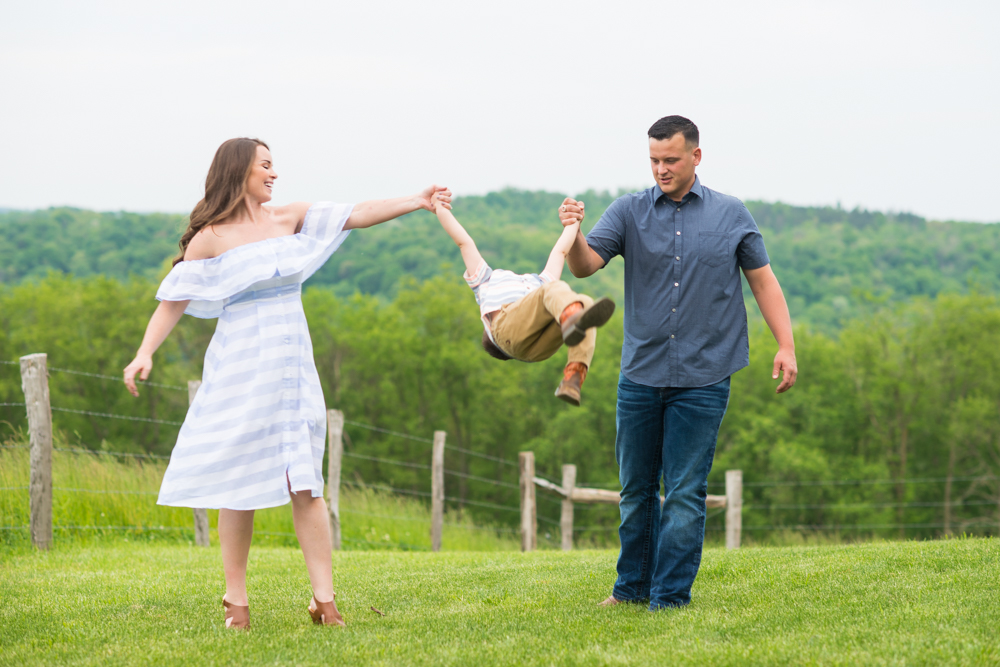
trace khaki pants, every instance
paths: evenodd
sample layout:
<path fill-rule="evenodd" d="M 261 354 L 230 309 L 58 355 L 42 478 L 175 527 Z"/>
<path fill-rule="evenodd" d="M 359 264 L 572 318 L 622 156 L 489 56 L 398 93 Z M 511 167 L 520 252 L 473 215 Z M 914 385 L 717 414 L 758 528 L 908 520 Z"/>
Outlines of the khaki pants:
<path fill-rule="evenodd" d="M 563 280 L 546 283 L 517 301 L 503 306 L 492 318 L 491 332 L 496 343 L 504 352 L 515 359 L 528 362 L 537 362 L 550 358 L 563 344 L 559 317 L 565 308 L 575 302 L 582 302 L 585 308 L 593 304 L 593 299 L 585 295 L 575 294 Z M 589 368 L 594 354 L 596 342 L 596 327 L 587 330 L 584 340 L 580 344 L 568 348 L 569 362 L 582 362 Z"/>

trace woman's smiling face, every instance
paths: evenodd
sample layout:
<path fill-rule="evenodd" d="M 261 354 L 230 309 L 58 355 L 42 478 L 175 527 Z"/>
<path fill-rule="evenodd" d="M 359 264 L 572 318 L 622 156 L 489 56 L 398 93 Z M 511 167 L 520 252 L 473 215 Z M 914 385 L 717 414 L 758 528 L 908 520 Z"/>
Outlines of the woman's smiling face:
<path fill-rule="evenodd" d="M 272 188 L 277 175 L 273 168 L 271 156 L 269 149 L 258 144 L 252 169 L 247 181 L 247 194 L 261 204 L 272 200 Z"/>

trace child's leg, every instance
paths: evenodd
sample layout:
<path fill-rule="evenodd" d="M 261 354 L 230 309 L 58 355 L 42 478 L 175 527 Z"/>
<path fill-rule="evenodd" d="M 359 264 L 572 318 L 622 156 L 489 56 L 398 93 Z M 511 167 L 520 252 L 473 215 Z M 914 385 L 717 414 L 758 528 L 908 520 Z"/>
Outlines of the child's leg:
<path fill-rule="evenodd" d="M 531 362 L 542 361 L 552 356 L 563 344 L 560 318 L 568 306 L 578 303 L 585 307 L 589 306 L 594 302 L 589 296 L 574 293 L 564 281 L 554 281 L 545 284 L 516 302 L 506 305 L 494 317 L 492 331 L 494 339 L 505 352 L 516 359 Z M 580 353 L 588 365 L 593 355 L 595 331 L 588 331 L 590 343 L 588 354 L 585 341 L 576 347 L 583 347 Z"/>
<path fill-rule="evenodd" d="M 544 291 L 543 297 L 546 310 L 558 324 L 565 309 L 575 303 L 581 303 L 585 308 L 594 302 L 590 297 L 576 293 L 562 280 L 547 283 L 540 289 Z"/>
<path fill-rule="evenodd" d="M 576 346 L 568 347 L 568 359 L 569 363 L 580 362 L 589 368 L 595 352 L 596 344 L 597 328 L 588 328 L 582 342 Z"/>

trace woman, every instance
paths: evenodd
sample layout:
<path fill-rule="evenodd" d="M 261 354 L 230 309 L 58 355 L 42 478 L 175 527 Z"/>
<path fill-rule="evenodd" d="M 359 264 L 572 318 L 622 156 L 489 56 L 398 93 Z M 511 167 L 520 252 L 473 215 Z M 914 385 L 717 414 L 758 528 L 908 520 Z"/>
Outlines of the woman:
<path fill-rule="evenodd" d="M 295 528 L 314 592 L 308 610 L 315 623 L 345 625 L 336 607 L 332 581 L 331 541 L 321 472 L 326 426 L 326 409 L 301 301 L 301 283 L 321 267 L 353 229 L 369 227 L 419 209 L 433 210 L 432 197 L 450 202 L 450 191 L 434 185 L 414 196 L 348 205 L 327 202 L 268 207 L 276 175 L 267 144 L 256 139 L 234 138 L 220 145 L 207 176 L 205 196 L 195 207 L 180 242 L 181 252 L 157 293 L 158 304 L 135 358 L 124 370 L 125 385 L 137 397 L 135 377 L 146 380 L 153 366 L 151 357 L 185 312 L 196 317 L 220 319 L 206 354 L 202 383 L 182 426 L 160 489 L 158 505 L 220 509 L 218 526 L 226 583 L 224 603 L 226 627 L 245 628 L 250 624 L 245 578 L 255 510 L 292 503 Z"/>

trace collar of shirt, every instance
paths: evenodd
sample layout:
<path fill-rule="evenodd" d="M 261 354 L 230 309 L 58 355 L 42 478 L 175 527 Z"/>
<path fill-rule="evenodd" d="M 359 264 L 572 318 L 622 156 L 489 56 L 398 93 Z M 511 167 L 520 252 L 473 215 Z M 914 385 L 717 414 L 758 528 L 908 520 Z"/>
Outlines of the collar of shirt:
<path fill-rule="evenodd" d="M 682 205 L 688 202 L 696 196 L 700 199 L 704 199 L 703 188 L 696 173 L 695 181 L 689 192 L 684 196 L 679 204 Z M 666 198 L 666 194 L 656 184 L 653 188 L 654 199 L 653 200 L 654 206 L 662 198 Z M 671 200 L 674 205 L 678 205 L 678 202 Z"/>

